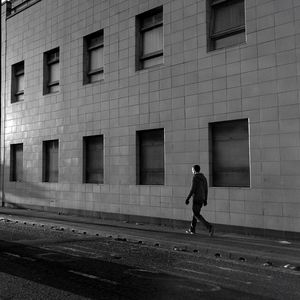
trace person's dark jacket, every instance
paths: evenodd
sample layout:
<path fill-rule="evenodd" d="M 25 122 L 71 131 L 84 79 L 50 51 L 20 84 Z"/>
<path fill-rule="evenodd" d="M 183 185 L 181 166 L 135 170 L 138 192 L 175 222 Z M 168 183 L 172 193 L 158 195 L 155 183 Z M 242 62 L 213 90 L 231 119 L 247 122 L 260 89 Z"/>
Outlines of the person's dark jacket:
<path fill-rule="evenodd" d="M 208 188 L 207 181 L 205 177 L 202 173 L 197 173 L 193 176 L 191 188 L 186 200 L 187 205 L 188 203 L 190 198 L 193 196 L 193 203 L 208 205 L 207 204 Z"/>

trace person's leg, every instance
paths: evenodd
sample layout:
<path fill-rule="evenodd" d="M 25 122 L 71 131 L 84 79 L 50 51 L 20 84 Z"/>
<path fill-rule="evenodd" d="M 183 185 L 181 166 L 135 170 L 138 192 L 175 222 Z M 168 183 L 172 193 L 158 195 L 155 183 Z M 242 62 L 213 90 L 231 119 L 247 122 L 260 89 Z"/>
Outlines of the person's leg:
<path fill-rule="evenodd" d="M 195 233 L 196 226 L 197 222 L 197 219 L 193 213 L 193 216 L 190 229 L 191 232 Z"/>
<path fill-rule="evenodd" d="M 203 225 L 209 230 L 210 230 L 212 225 L 207 221 L 205 219 L 200 213 L 198 217 L 197 217 L 200 222 L 202 222 Z"/>
<path fill-rule="evenodd" d="M 193 220 L 195 217 L 196 221 L 197 219 L 209 230 L 211 230 L 212 226 L 210 223 L 205 220 L 205 219 L 200 213 L 202 206 L 202 204 L 194 204 L 193 207 L 193 214 L 194 212 Z"/>

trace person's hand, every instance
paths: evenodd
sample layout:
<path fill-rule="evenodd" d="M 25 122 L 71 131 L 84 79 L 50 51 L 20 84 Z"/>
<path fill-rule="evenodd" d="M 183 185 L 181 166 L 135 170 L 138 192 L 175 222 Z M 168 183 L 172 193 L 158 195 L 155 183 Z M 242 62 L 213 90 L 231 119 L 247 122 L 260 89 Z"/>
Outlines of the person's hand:
<path fill-rule="evenodd" d="M 188 205 L 189 204 L 189 200 L 187 199 L 186 198 L 185 204 Z"/>

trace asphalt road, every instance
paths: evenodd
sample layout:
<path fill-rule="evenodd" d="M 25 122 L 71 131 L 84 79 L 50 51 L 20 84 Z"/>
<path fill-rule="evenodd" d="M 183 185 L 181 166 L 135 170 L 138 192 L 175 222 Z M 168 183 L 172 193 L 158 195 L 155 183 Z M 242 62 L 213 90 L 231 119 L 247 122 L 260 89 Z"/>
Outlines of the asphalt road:
<path fill-rule="evenodd" d="M 70 231 L 61 231 L 43 227 L 0 221 L 0 299 L 186 299 L 300 299 L 299 272 L 265 265 L 251 264 L 241 261 L 232 261 L 221 258 L 208 258 L 197 253 L 163 249 L 157 245 L 151 246 L 136 242 L 77 234 Z"/>

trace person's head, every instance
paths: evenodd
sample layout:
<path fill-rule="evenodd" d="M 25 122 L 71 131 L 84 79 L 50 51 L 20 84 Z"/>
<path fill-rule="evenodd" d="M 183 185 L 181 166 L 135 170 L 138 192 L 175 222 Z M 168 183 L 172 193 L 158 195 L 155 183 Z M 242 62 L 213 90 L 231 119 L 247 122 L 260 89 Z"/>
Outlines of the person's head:
<path fill-rule="evenodd" d="M 194 165 L 192 168 L 193 175 L 194 174 L 201 172 L 200 171 L 200 166 L 198 165 Z"/>

